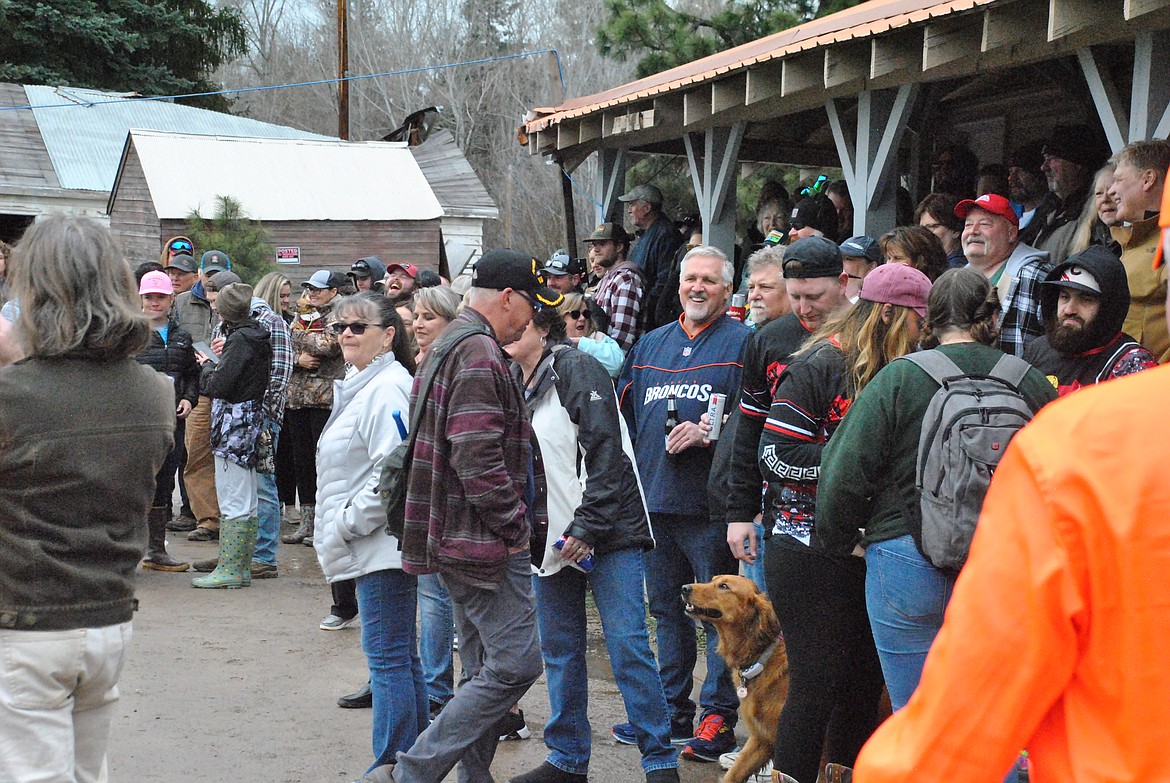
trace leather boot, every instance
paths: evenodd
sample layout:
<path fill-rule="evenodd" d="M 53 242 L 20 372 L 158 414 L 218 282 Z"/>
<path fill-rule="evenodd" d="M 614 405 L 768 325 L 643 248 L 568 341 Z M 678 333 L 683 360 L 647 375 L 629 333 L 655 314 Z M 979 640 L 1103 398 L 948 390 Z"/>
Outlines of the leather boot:
<path fill-rule="evenodd" d="M 146 557 L 141 561 L 144 569 L 174 572 L 180 572 L 188 570 L 189 564 L 171 557 L 167 552 L 165 544 L 166 526 L 170 517 L 169 509 L 162 507 L 152 507 L 148 514 L 148 545 Z"/>
<path fill-rule="evenodd" d="M 290 544 L 302 543 L 307 539 L 311 540 L 314 532 L 314 523 L 315 507 L 311 505 L 306 505 L 301 507 L 301 522 L 294 532 L 282 536 L 282 542 Z"/>
<path fill-rule="evenodd" d="M 252 543 L 251 548 L 247 548 L 247 534 L 248 518 L 223 519 L 220 528 L 220 551 L 217 565 L 210 574 L 192 580 L 193 587 L 211 589 L 233 589 L 245 586 L 244 578 L 246 574 L 250 583 L 250 570 L 251 549 L 254 548 L 255 532 L 252 533 Z"/>

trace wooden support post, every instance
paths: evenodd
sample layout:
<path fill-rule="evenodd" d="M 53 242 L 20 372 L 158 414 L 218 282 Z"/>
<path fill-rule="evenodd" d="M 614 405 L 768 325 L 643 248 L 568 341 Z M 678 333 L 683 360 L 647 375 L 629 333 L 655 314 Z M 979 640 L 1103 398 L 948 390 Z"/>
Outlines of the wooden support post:
<path fill-rule="evenodd" d="M 701 133 L 688 133 L 684 137 L 690 171 L 703 225 L 704 243 L 718 247 L 730 257 L 734 255 L 735 245 L 736 189 L 738 157 L 746 126 L 746 122 L 737 122 L 728 127 L 716 127 Z M 702 148 L 697 147 L 701 140 Z"/>
<path fill-rule="evenodd" d="M 1109 74 L 1099 66 L 1094 52 L 1089 46 L 1078 50 L 1077 55 L 1099 118 L 1112 151 L 1116 152 L 1130 142 L 1153 138 L 1166 138 L 1170 131 L 1170 62 L 1166 61 L 1170 53 L 1170 32 L 1139 30 L 1135 35 L 1132 82 L 1127 111 L 1125 101 Z"/>
<path fill-rule="evenodd" d="M 571 257 L 576 257 L 578 252 L 575 219 L 575 209 L 572 184 L 568 173 L 559 160 L 557 162 L 560 175 L 566 231 L 566 249 Z"/>
<path fill-rule="evenodd" d="M 919 92 L 919 85 L 913 84 L 887 90 L 862 92 L 858 97 L 856 129 L 845 126 L 835 99 L 825 104 L 844 175 L 855 207 L 853 234 L 877 236 L 896 225 L 896 160 L 903 133 Z"/>
<path fill-rule="evenodd" d="M 626 157 L 627 150 L 624 146 L 617 148 L 604 148 L 598 151 L 597 185 L 596 191 L 600 197 L 600 205 L 596 210 L 596 222 L 622 222 L 621 205 L 617 198 L 623 193 L 625 187 Z"/>

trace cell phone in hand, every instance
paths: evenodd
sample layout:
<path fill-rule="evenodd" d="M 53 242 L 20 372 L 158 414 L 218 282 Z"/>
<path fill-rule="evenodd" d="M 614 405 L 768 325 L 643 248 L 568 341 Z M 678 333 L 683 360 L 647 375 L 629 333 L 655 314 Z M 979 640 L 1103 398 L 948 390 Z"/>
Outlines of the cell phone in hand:
<path fill-rule="evenodd" d="M 218 363 L 219 357 L 212 349 L 208 343 L 203 341 L 199 341 L 192 344 L 195 351 L 205 356 L 213 363 Z"/>

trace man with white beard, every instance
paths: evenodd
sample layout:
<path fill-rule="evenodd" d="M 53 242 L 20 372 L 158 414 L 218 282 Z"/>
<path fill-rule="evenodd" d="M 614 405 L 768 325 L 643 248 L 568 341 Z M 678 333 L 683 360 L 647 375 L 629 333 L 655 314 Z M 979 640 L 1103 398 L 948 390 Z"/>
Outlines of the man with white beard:
<path fill-rule="evenodd" d="M 740 353 L 749 329 L 726 314 L 734 276 L 733 263 L 717 248 L 702 245 L 689 251 L 681 261 L 678 296 L 684 312 L 678 320 L 645 334 L 630 353 L 617 386 L 634 445 L 640 475 L 656 541 L 655 549 L 646 554 L 646 584 L 651 612 L 657 621 L 659 669 L 672 717 L 672 740 L 685 744 L 682 757 L 711 762 L 733 748 L 738 702 L 728 669 L 716 651 L 717 639 L 714 627 L 706 623 L 706 675 L 699 699 L 699 723 L 695 728 L 696 706 L 691 699 L 696 653 L 694 621 L 687 616 L 679 597 L 683 584 L 708 581 L 716 575 L 737 573 L 737 565 L 725 543 L 724 525 L 709 517 L 706 486 L 713 458 L 700 422 L 712 394 L 734 395 L 741 375 Z M 612 731 L 618 742 L 638 742 L 629 723 L 616 725 Z M 666 430 L 671 401 L 677 411 L 677 424 Z"/>
<path fill-rule="evenodd" d="M 999 320 L 1000 332 L 999 347 L 1006 353 L 1021 357 L 1028 343 L 1044 334 L 1040 305 L 1040 285 L 1052 268 L 1048 253 L 1019 242 L 1018 219 L 1008 200 L 996 194 L 985 194 L 977 199 L 960 201 L 955 208 L 955 215 L 965 221 L 961 241 L 969 266 L 984 274 L 997 291 L 1001 305 Z"/>

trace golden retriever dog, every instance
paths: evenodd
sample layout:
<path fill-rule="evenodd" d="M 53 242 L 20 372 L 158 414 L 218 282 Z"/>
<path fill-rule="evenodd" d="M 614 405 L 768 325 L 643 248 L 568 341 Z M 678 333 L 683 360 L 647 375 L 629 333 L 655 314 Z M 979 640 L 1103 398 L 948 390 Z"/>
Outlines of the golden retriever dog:
<path fill-rule="evenodd" d="M 769 600 L 750 579 L 738 576 L 721 575 L 706 583 L 686 585 L 681 589 L 687 615 L 711 623 L 719 633 L 718 651 L 730 669 L 740 697 L 739 717 L 747 724 L 749 738 L 735 762 L 722 779 L 722 783 L 742 783 L 766 764 L 771 755 L 779 717 L 788 693 L 788 665 L 784 643 L 780 636 L 780 624 Z M 753 667 L 771 650 L 759 674 L 752 675 Z"/>

